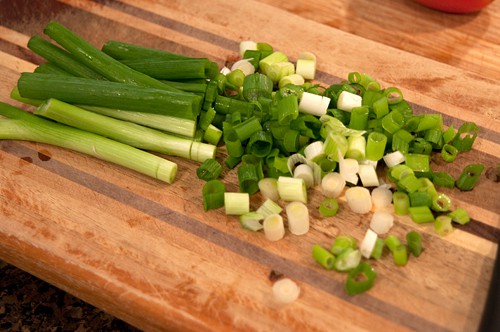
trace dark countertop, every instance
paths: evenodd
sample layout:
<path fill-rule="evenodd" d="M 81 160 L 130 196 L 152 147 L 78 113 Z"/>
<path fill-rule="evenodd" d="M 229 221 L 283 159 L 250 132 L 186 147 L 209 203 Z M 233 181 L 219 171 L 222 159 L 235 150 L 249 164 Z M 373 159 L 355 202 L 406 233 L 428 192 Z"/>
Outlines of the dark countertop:
<path fill-rule="evenodd" d="M 0 261 L 0 331 L 76 331 L 80 332 L 89 331 L 108 331 L 135 332 L 139 330 L 75 297 L 37 278 L 32 275 L 4 262 Z"/>

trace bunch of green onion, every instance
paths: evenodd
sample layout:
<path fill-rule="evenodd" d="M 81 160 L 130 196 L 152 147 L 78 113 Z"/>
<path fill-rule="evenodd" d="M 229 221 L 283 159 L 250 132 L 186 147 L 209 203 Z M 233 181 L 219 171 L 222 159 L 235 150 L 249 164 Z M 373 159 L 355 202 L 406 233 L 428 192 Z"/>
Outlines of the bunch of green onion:
<path fill-rule="evenodd" d="M 36 35 L 30 38 L 28 47 L 46 60 L 31 73 L 22 73 L 11 94 L 11 98 L 37 107 L 34 116 L 26 116 L 7 104 L 0 104 L 0 115 L 9 118 L 1 121 L 0 138 L 37 141 L 70 149 L 121 165 L 169 183 L 176 178 L 177 164 L 148 152 L 156 152 L 171 156 L 181 157 L 201 162 L 215 157 L 216 147 L 220 138 L 219 131 L 204 126 L 202 139 L 196 138 L 202 104 L 207 87 L 207 80 L 215 76 L 219 70 L 217 64 L 207 59 L 192 58 L 166 52 L 118 42 L 110 41 L 100 50 L 57 22 L 49 22 L 43 32 L 56 43 Z"/>

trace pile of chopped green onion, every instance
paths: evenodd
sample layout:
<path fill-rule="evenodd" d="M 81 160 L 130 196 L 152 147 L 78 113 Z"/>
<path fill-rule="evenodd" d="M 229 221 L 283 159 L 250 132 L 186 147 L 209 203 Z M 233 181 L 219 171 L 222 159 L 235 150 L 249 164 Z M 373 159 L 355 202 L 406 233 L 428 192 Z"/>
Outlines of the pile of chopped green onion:
<path fill-rule="evenodd" d="M 452 126 L 445 128 L 441 114 L 415 114 L 398 87 L 385 87 L 365 73 L 351 72 L 342 82 L 326 85 L 314 82 L 317 57 L 310 52 L 300 53 L 294 62 L 284 53 L 265 43 L 243 41 L 240 45 L 241 60 L 219 70 L 217 64 L 207 59 L 195 58 L 117 41 L 109 41 L 99 50 L 56 22 L 50 22 L 43 31 L 55 44 L 38 36 L 31 37 L 27 47 L 47 60 L 32 73 L 22 73 L 11 94 L 11 98 L 37 107 L 33 115 L 2 103 L 0 113 L 0 139 L 32 140 L 62 146 L 122 165 L 170 183 L 175 179 L 176 164 L 145 151 L 186 158 L 200 162 L 195 174 L 202 182 L 203 207 L 205 211 L 223 208 L 226 214 L 238 216 L 243 229 L 262 232 L 269 241 L 281 240 L 288 232 L 298 236 L 306 234 L 310 227 L 308 191 L 317 187 L 324 197 L 317 210 L 322 218 L 335 217 L 343 208 L 336 199 L 344 196 L 350 211 L 360 214 L 373 213 L 369 228 L 359 246 L 354 238 L 346 235 L 338 236 L 329 250 L 317 244 L 312 247 L 312 258 L 326 268 L 348 273 L 346 289 L 349 294 L 357 294 L 371 288 L 377 275 L 366 260 L 381 259 L 384 247 L 391 252 L 396 266 L 406 265 L 409 252 L 418 257 L 422 250 L 420 234 L 414 231 L 407 233 L 405 245 L 390 231 L 394 224 L 394 215 L 378 210 L 393 206 L 395 216 L 408 215 L 416 224 L 433 223 L 436 232 L 444 236 L 453 230 L 452 223 L 465 224 L 471 219 L 463 208 L 454 208 L 450 198 L 439 190 L 444 187 L 468 191 L 476 186 L 484 169 L 482 164 L 468 164 L 458 178 L 432 169 L 431 155 L 438 152 L 447 164 L 471 149 L 479 130 L 473 122 L 466 122 L 457 129 Z M 228 193 L 222 179 L 225 170 L 235 169 L 240 190 Z M 254 211 L 250 207 L 251 196 L 259 192 L 266 201 Z M 216 147 L 224 145 L 226 154 L 224 160 L 216 160 Z M 386 167 L 388 183 L 379 174 Z"/>

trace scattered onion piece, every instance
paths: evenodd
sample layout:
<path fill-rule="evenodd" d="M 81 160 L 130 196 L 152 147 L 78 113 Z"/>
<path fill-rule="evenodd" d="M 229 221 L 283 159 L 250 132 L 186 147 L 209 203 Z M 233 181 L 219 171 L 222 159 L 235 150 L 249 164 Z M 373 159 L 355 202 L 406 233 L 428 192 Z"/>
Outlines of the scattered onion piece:
<path fill-rule="evenodd" d="M 298 299 L 300 293 L 300 289 L 298 285 L 292 280 L 287 278 L 283 278 L 275 282 L 273 286 L 272 285 L 272 290 L 273 296 L 276 301 L 281 304 L 288 304 L 293 302 Z"/>

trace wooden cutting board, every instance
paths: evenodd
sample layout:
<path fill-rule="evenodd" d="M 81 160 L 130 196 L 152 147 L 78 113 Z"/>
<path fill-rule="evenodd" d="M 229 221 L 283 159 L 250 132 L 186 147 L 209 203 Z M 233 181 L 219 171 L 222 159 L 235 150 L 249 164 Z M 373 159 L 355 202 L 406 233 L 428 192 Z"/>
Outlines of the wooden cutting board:
<path fill-rule="evenodd" d="M 378 28 L 386 20 L 399 26 L 409 42 L 415 25 L 410 19 L 418 12 L 428 19 L 437 15 L 408 1 L 398 2 L 400 17 L 388 9 L 393 3 L 386 1 L 374 13 L 379 23 L 356 15 L 356 6 L 366 9 L 370 1 L 352 1 L 348 11 L 342 5 L 332 8 L 323 0 L 320 4 L 241 1 L 89 1 L 63 0 L 59 1 L 0 1 L 0 100 L 30 110 L 28 106 L 10 100 L 9 95 L 21 72 L 33 70 L 42 60 L 25 47 L 30 36 L 41 33 L 48 20 L 55 20 L 68 27 L 99 48 L 109 38 L 194 56 L 208 57 L 222 66 L 237 59 L 239 41 L 249 39 L 266 42 L 295 58 L 302 51 L 313 51 L 318 57 L 318 81 L 325 84 L 337 83 L 351 71 L 368 72 L 385 86 L 399 86 L 417 113 L 441 112 L 446 124 L 458 126 L 464 121 L 475 121 L 481 128 L 473 150 L 460 156 L 454 164 L 446 165 L 436 156 L 433 167 L 458 176 L 466 164 L 482 162 L 487 168 L 476 188 L 470 192 L 444 189 L 455 204 L 468 210 L 473 220 L 446 237 L 437 236 L 431 225 L 416 225 L 407 217 L 397 217 L 392 233 L 401 237 L 414 228 L 423 234 L 424 253 L 417 259 L 411 258 L 406 267 L 395 267 L 389 255 L 372 263 L 379 275 L 375 287 L 363 295 L 350 297 L 344 291 L 345 274 L 325 270 L 313 261 L 310 254 L 313 243 L 329 247 L 337 234 L 349 234 L 361 240 L 369 224 L 370 214 L 361 216 L 351 213 L 341 199 L 341 212 L 335 218 L 321 218 L 316 210 L 323 196 L 317 188 L 309 190 L 311 230 L 305 237 L 288 234 L 280 242 L 268 242 L 262 234 L 242 230 L 236 217 L 226 216 L 221 209 L 205 213 L 201 207 L 201 181 L 194 175 L 198 164 L 176 158 L 179 168 L 175 184 L 168 185 L 114 165 L 81 154 L 42 144 L 12 141 L 0 141 L 0 258 L 9 262 L 145 330 L 270 331 L 390 330 L 449 331 L 474 331 L 479 327 L 489 289 L 500 236 L 499 202 L 500 192 L 495 170 L 499 162 L 499 143 L 500 78 L 496 70 L 487 75 L 474 59 L 474 54 L 464 56 L 464 62 L 447 61 L 446 54 L 434 57 L 424 44 L 411 46 L 408 53 L 401 41 L 391 45 L 378 34 L 369 35 L 369 29 L 347 24 L 368 22 Z M 278 306 L 270 295 L 273 282 L 283 276 L 293 279 L 301 288 L 300 298 L 290 305 Z M 448 25 L 449 34 L 436 30 L 436 38 L 443 43 L 450 41 L 450 35 L 466 35 L 460 24 Z M 229 191 L 238 191 L 235 171 L 224 170 L 223 177 Z M 475 30 L 470 30 L 482 48 L 495 43 Z M 250 200 L 253 209 L 264 201 L 259 193 Z M 495 58 L 484 58 L 484 65 L 495 69 Z M 413 34 L 419 43 L 431 35 L 428 29 L 427 35 Z M 225 151 L 221 148 L 216 157 L 223 161 Z M 450 49 L 449 59 L 455 60 L 457 52 Z"/>

